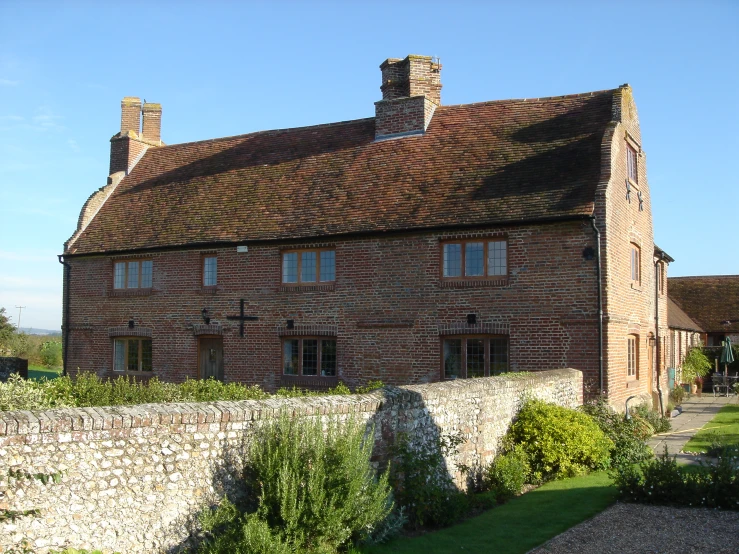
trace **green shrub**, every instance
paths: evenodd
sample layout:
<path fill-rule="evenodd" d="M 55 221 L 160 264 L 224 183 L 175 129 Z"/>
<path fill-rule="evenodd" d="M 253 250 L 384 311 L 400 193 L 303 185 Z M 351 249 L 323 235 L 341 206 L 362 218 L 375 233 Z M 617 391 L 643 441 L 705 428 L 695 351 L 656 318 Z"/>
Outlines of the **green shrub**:
<path fill-rule="evenodd" d="M 686 393 L 684 389 L 680 386 L 676 386 L 676 387 L 669 391 L 669 398 L 673 401 L 675 405 L 681 405 L 685 397 Z"/>
<path fill-rule="evenodd" d="M 409 525 L 413 527 L 442 527 L 452 524 L 464 515 L 470 509 L 468 496 L 457 489 L 446 465 L 445 457 L 457 452 L 457 448 L 462 441 L 461 437 L 453 435 L 440 436 L 434 441 L 420 445 L 412 445 L 407 434 L 399 434 L 391 450 L 390 482 L 393 486 L 396 500 L 404 509 L 408 517 Z"/>
<path fill-rule="evenodd" d="M 516 445 L 513 449 L 496 457 L 493 461 L 483 472 L 483 488 L 493 491 L 498 502 L 503 502 L 521 493 L 525 484 L 529 481 L 531 470 L 527 454 L 522 445 Z"/>
<path fill-rule="evenodd" d="M 370 380 L 364 385 L 360 386 L 355 389 L 355 394 L 361 394 L 368 393 L 382 388 L 386 385 L 380 380 Z"/>
<path fill-rule="evenodd" d="M 668 418 L 653 410 L 644 405 L 639 405 L 632 412 L 633 417 L 642 419 L 650 425 L 653 430 L 653 433 L 663 433 L 669 431 L 671 428 L 671 424 Z"/>
<path fill-rule="evenodd" d="M 272 531 L 267 523 L 259 518 L 256 514 L 244 514 L 226 498 L 213 510 L 205 509 L 200 515 L 201 528 L 207 536 L 198 547 L 197 552 L 201 554 L 229 554 L 243 552 L 253 554 L 292 554 L 293 550 L 279 538 L 279 534 Z"/>
<path fill-rule="evenodd" d="M 648 435 L 640 420 L 631 419 L 627 420 L 623 415 L 616 413 L 602 398 L 584 405 L 580 409 L 594 420 L 599 427 L 612 442 L 614 446 L 611 451 L 611 464 L 615 466 L 638 463 L 652 457 L 652 452 L 645 441 L 651 434 L 651 427 Z"/>
<path fill-rule="evenodd" d="M 678 466 L 675 456 L 670 457 L 665 447 L 664 453 L 656 458 L 643 462 L 637 466 L 624 465 L 614 473 L 614 480 L 622 500 L 641 503 L 670 505 L 692 507 L 703 507 L 735 510 L 739 509 L 739 457 L 736 451 L 727 451 L 714 462 L 703 463 L 698 467 Z"/>
<path fill-rule="evenodd" d="M 60 341 L 56 340 L 46 341 L 41 344 L 39 351 L 41 360 L 43 365 L 50 368 L 55 368 L 61 366 L 62 362 L 62 345 Z"/>
<path fill-rule="evenodd" d="M 591 418 L 582 412 L 537 400 L 530 400 L 525 403 L 509 431 L 510 440 L 515 444 L 520 444 L 529 457 L 533 478 L 537 481 L 550 478 L 561 478 L 575 476 L 591 470 L 608 468 L 614 444 Z"/>
<path fill-rule="evenodd" d="M 352 421 L 342 424 L 332 420 L 324 430 L 320 420 L 294 420 L 283 414 L 278 420 L 265 424 L 252 438 L 248 467 L 244 474 L 248 496 L 259 500 L 255 512 L 275 532 L 279 532 L 281 540 L 300 552 L 330 552 L 367 538 L 392 510 L 391 492 L 387 472 L 377 478 L 369 463 L 372 447 L 371 434 L 365 438 L 364 425 Z"/>

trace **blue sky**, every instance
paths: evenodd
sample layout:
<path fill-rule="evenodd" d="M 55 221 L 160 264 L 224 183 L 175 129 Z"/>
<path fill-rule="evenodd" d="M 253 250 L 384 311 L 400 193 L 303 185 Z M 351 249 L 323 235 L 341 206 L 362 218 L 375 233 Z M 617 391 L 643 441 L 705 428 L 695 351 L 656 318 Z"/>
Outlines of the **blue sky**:
<path fill-rule="evenodd" d="M 380 85 L 380 62 L 413 53 L 442 57 L 443 104 L 558 95 L 611 88 L 631 83 L 639 111 L 653 205 L 656 242 L 675 258 L 668 275 L 739 274 L 739 172 L 739 1 L 667 2 L 333 2 L 81 2 L 0 1 L 0 303 L 17 323 L 18 305 L 24 306 L 21 325 L 58 330 L 61 320 L 62 271 L 56 257 L 75 228 L 79 210 L 89 194 L 106 183 L 110 137 L 120 129 L 120 98 L 132 94 L 163 105 L 162 138 L 170 144 L 270 129 L 322 123 L 373 116 Z"/>

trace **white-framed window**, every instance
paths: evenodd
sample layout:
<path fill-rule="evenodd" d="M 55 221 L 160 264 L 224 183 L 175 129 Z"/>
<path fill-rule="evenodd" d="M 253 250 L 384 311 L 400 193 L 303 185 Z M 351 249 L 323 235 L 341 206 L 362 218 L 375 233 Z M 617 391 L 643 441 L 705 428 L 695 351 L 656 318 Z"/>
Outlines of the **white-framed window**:
<path fill-rule="evenodd" d="M 631 280 L 634 285 L 640 285 L 641 281 L 641 256 L 640 247 L 633 243 L 631 243 L 630 254 L 630 266 Z"/>
<path fill-rule="evenodd" d="M 152 340 L 148 338 L 132 337 L 120 337 L 113 340 L 113 365 L 114 371 L 121 372 L 151 372 L 153 368 L 152 363 Z"/>
<path fill-rule="evenodd" d="M 128 289 L 151 288 L 153 275 L 153 260 L 134 260 L 118 261 L 114 263 L 114 289 Z"/>
<path fill-rule="evenodd" d="M 202 256 L 202 282 L 204 287 L 215 287 L 217 284 L 217 255 L 208 255 Z"/>
<path fill-rule="evenodd" d="M 508 276 L 507 239 L 472 239 L 461 241 L 446 241 L 441 243 L 442 253 L 442 261 L 441 274 L 444 279 L 466 279 L 503 278 Z"/>
<path fill-rule="evenodd" d="M 639 353 L 639 337 L 636 335 L 629 335 L 627 338 L 627 377 L 631 379 L 638 379 Z"/>

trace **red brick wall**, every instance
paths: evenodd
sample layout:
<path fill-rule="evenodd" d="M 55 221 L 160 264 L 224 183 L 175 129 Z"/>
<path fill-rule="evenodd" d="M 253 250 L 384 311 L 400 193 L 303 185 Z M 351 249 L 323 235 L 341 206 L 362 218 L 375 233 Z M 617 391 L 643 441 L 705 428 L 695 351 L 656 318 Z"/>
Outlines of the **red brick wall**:
<path fill-rule="evenodd" d="M 603 178 L 599 187 L 595 212 L 603 237 L 604 327 L 605 331 L 604 350 L 605 365 L 608 369 L 605 387 L 611 404 L 622 409 L 627 396 L 639 395 L 656 401 L 656 368 L 649 373 L 649 337 L 655 335 L 655 305 L 654 243 L 651 210 L 651 201 L 646 172 L 646 156 L 642 148 L 638 117 L 630 87 L 626 87 L 616 97 L 614 109 L 614 123 L 604 138 Z M 627 337 L 632 334 L 639 336 L 639 358 L 637 379 L 627 377 Z M 627 161 L 627 142 L 638 151 L 638 183 L 632 183 L 629 202 L 626 197 Z M 633 286 L 631 279 L 631 243 L 638 244 L 641 252 L 641 285 Z M 660 296 L 660 337 L 667 333 L 665 294 Z M 663 370 L 661 377 L 662 390 L 666 393 L 666 374 Z M 638 191 L 642 193 L 643 211 L 639 209 Z"/>
<path fill-rule="evenodd" d="M 113 260 L 109 257 L 72 258 L 70 347 L 68 367 L 112 375 L 112 343 L 108 328 L 124 326 L 132 318 L 138 327 L 152 329 L 155 374 L 173 382 L 197 376 L 197 340 L 192 325 L 202 324 L 201 310 L 207 306 L 213 323 L 222 323 L 226 380 L 256 383 L 273 390 L 281 376 L 280 333 L 290 318 L 298 329 L 308 326 L 337 336 L 339 377 L 353 386 L 374 378 L 392 384 L 431 382 L 440 379 L 440 331 L 457 326 L 473 332 L 507 332 L 510 336 L 510 370 L 524 371 L 572 367 L 583 371 L 587 390 L 597 391 L 597 326 L 595 261 L 583 259 L 583 249 L 594 244 L 593 234 L 587 222 L 579 222 L 482 230 L 461 235 L 433 233 L 329 242 L 336 247 L 336 281 L 333 290 L 295 291 L 280 285 L 280 248 L 294 245 L 249 246 L 249 253 L 238 253 L 235 247 L 218 249 L 218 289 L 215 295 L 201 288 L 201 249 L 153 254 L 154 270 L 152 294 L 142 296 L 122 296 L 113 291 Z M 457 237 L 508 236 L 510 278 L 507 286 L 444 287 L 440 278 L 440 240 Z M 227 315 L 236 315 L 243 297 L 246 314 L 260 317 L 258 322 L 245 323 L 246 337 L 240 338 L 237 323 L 225 320 Z M 466 314 L 476 313 L 479 326 L 467 327 Z"/>

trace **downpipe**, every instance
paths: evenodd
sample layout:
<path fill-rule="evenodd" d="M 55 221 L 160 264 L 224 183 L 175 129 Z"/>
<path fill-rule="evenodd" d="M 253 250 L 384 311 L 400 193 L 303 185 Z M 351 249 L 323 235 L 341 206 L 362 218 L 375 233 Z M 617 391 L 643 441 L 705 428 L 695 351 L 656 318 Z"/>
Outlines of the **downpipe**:
<path fill-rule="evenodd" d="M 68 353 L 69 325 L 69 315 L 70 307 L 69 303 L 70 299 L 71 277 L 71 265 L 64 259 L 64 255 L 58 255 L 58 262 L 64 266 L 66 274 L 64 281 L 66 284 L 64 292 L 64 303 L 63 326 L 63 376 L 68 376 L 68 371 L 67 365 Z"/>
<path fill-rule="evenodd" d="M 631 395 L 633 396 L 628 397 L 625 402 L 625 419 L 629 421 L 632 417 L 629 410 L 629 402 L 638 397 L 635 395 Z"/>
<path fill-rule="evenodd" d="M 603 356 L 603 314 L 602 291 L 601 258 L 601 245 L 600 232 L 596 225 L 595 215 L 590 218 L 591 226 L 595 234 L 596 242 L 596 259 L 597 281 L 598 324 L 598 343 L 599 365 L 599 396 L 603 396 L 604 373 Z"/>
<path fill-rule="evenodd" d="M 662 394 L 660 377 L 661 369 L 660 365 L 661 357 L 661 346 L 659 322 L 659 280 L 660 276 L 659 271 L 659 264 L 661 260 L 654 261 L 655 289 L 655 332 L 656 344 L 655 361 L 654 366 L 656 370 L 656 386 L 658 393 L 661 417 L 664 417 L 663 394 Z"/>

